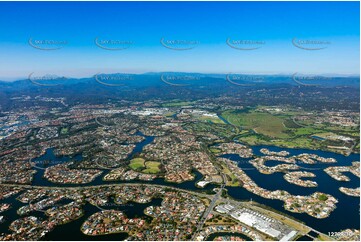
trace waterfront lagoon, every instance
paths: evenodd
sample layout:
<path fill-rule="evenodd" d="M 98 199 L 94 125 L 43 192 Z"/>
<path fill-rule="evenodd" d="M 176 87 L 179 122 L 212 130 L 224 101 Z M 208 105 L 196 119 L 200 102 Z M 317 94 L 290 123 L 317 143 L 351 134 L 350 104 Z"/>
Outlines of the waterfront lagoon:
<path fill-rule="evenodd" d="M 313 165 L 307 164 L 299 164 L 301 171 L 308 171 L 314 173 L 316 177 L 307 179 L 317 182 L 318 187 L 302 187 L 287 182 L 283 177 L 284 173 L 278 172 L 271 174 L 262 174 L 248 162 L 252 159 L 241 158 L 237 155 L 224 155 L 223 157 L 228 158 L 236 162 L 253 181 L 261 187 L 271 191 L 278 190 L 284 190 L 294 195 L 299 195 L 308 196 L 317 191 L 332 195 L 338 200 L 337 207 L 327 218 L 321 219 L 314 218 L 306 214 L 293 213 L 284 209 L 282 201 L 266 199 L 249 192 L 243 188 L 235 187 L 227 187 L 229 195 L 234 198 L 242 200 L 252 200 L 287 214 L 306 223 L 308 226 L 325 233 L 338 231 L 348 228 L 360 229 L 359 212 L 359 197 L 351 197 L 339 191 L 339 187 L 356 188 L 360 186 L 360 182 L 359 178 L 351 173 L 345 174 L 350 178 L 350 182 L 341 182 L 335 180 L 325 173 L 323 169 L 332 166 L 351 166 L 353 161 L 359 161 L 361 157 L 357 154 L 353 154 L 346 156 L 330 152 L 300 149 L 290 149 L 271 146 L 253 146 L 252 148 L 255 155 L 259 156 L 263 156 L 259 149 L 266 148 L 274 152 L 285 151 L 290 152 L 289 156 L 299 155 L 304 153 L 315 154 L 321 157 L 337 159 L 337 163 L 318 163 Z"/>
<path fill-rule="evenodd" d="M 222 156 L 238 163 L 238 167 L 242 168 L 247 175 L 261 187 L 270 190 L 284 190 L 294 195 L 301 195 L 306 196 L 318 191 L 331 195 L 338 199 L 337 208 L 331 213 L 329 217 L 322 219 L 318 219 L 305 214 L 293 213 L 284 209 L 282 201 L 276 200 L 266 199 L 249 192 L 241 187 L 226 187 L 229 195 L 233 198 L 240 200 L 244 200 L 257 202 L 273 209 L 289 215 L 299 220 L 304 222 L 309 226 L 324 233 L 335 232 L 348 228 L 359 229 L 359 198 L 348 196 L 338 190 L 339 187 L 355 188 L 359 187 L 359 178 L 351 173 L 346 174 L 350 178 L 350 182 L 343 182 L 337 181 L 324 172 L 324 169 L 331 166 L 349 166 L 354 161 L 359 161 L 359 155 L 355 154 L 346 157 L 342 155 L 329 152 L 300 149 L 290 149 L 268 146 L 253 146 L 253 153 L 258 156 L 263 156 L 259 149 L 266 148 L 274 152 L 278 152 L 283 150 L 289 152 L 289 156 L 299 155 L 304 153 L 315 154 L 322 157 L 336 159 L 337 163 L 302 164 L 300 170 L 314 173 L 316 177 L 307 179 L 317 182 L 318 187 L 303 187 L 292 184 L 285 180 L 282 172 L 276 172 L 272 174 L 262 174 L 252 165 L 249 162 L 252 158 L 241 158 L 237 155 L 233 154 L 227 154 Z M 64 225 L 57 226 L 53 231 L 46 235 L 46 239 L 53 240 L 60 238 L 67 240 L 123 240 L 129 236 L 125 233 L 97 236 L 88 236 L 81 233 L 80 228 L 82 224 L 88 217 L 102 209 L 119 209 L 125 212 L 129 217 L 136 216 L 140 217 L 144 215 L 142 211 L 148 206 L 161 204 L 161 200 L 154 199 L 152 202 L 144 204 L 131 203 L 115 208 L 110 206 L 105 208 L 100 208 L 87 203 L 83 206 L 84 214 L 81 218 Z M 82 154 L 72 157 L 63 156 L 61 157 L 54 156 L 54 149 L 48 149 L 44 155 L 34 160 L 36 172 L 32 185 L 36 186 L 57 187 L 71 187 L 77 185 L 67 184 L 55 184 L 47 180 L 43 177 L 45 168 L 55 165 L 64 163 L 72 160 L 79 162 L 83 160 Z M 206 185 L 204 189 L 198 188 L 195 184 L 203 178 L 199 172 L 194 169 L 195 178 L 193 181 L 189 181 L 178 184 L 174 183 L 165 182 L 163 178 L 157 178 L 152 181 L 113 181 L 111 182 L 103 181 L 102 178 L 109 170 L 104 170 L 103 174 L 91 182 L 82 186 L 91 186 L 109 184 L 138 183 L 151 184 L 155 184 L 196 191 L 206 191 L 211 192 L 216 186 L 212 184 Z M 23 205 L 16 199 L 16 195 L 2 201 L 12 205 L 11 209 L 3 213 L 6 220 L 2 225 L 0 232 L 9 232 L 7 229 L 11 222 L 20 217 L 15 211 Z M 131 156 L 141 151 L 144 145 L 148 144 L 153 139 L 146 139 L 136 149 Z M 32 211 L 30 215 L 41 217 L 46 217 L 41 211 Z M 279 161 L 268 161 L 267 165 L 274 163 Z M 70 235 L 64 238 L 64 234 Z M 339 221 L 337 224 L 333 221 Z"/>

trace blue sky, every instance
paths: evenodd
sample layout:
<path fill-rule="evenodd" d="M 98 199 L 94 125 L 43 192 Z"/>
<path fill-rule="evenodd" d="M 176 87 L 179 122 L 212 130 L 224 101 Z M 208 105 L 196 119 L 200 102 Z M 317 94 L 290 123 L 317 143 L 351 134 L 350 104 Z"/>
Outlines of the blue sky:
<path fill-rule="evenodd" d="M 359 2 L 212 2 L 208 3 L 198 2 L 154 2 L 38 2 L 28 3 L 22 2 L 0 2 L 0 80 L 12 80 L 25 77 L 31 72 L 63 75 L 77 77 L 87 77 L 99 72 L 105 73 L 122 72 L 136 73 L 170 71 L 213 73 L 241 73 L 290 74 L 288 73 L 359 75 L 359 58 L 360 54 L 359 43 Z M 103 40 L 132 41 L 128 49 L 115 51 L 104 50 L 93 44 L 96 37 Z M 192 50 L 179 51 L 166 48 L 160 44 L 161 37 L 167 40 L 175 40 L 198 41 Z M 45 51 L 31 47 L 28 42 L 31 37 L 32 41 L 39 40 L 67 41 L 60 50 Z M 234 40 L 249 40 L 263 42 L 257 50 L 240 50 L 229 47 L 226 43 L 227 38 Z M 321 50 L 307 50 L 295 47 L 292 43 L 293 38 L 300 40 L 323 41 L 315 47 L 327 47 Z"/>

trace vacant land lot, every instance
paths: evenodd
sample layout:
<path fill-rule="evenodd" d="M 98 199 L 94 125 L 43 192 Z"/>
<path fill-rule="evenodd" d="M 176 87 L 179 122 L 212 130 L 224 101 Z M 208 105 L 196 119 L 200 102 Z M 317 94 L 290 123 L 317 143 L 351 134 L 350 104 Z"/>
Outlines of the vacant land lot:
<path fill-rule="evenodd" d="M 225 124 L 224 121 L 217 117 L 210 117 L 204 116 L 200 116 L 199 119 L 200 120 L 209 122 L 217 124 Z"/>
<path fill-rule="evenodd" d="M 240 113 L 231 111 L 227 111 L 221 114 L 227 121 L 234 125 L 242 127 L 246 129 L 253 129 L 257 133 L 263 134 L 272 137 L 285 138 L 290 136 L 286 133 L 287 129 L 283 123 L 286 120 L 268 113 L 248 112 L 250 113 Z"/>
<path fill-rule="evenodd" d="M 346 154 L 349 150 L 342 148 L 345 147 L 351 148 L 356 141 L 356 147 L 358 147 L 357 129 L 343 126 L 331 126 L 330 124 L 317 122 L 295 122 L 296 113 L 283 112 L 281 113 L 271 113 L 264 110 L 255 109 L 251 109 L 246 111 L 228 110 L 224 112 L 220 115 L 230 123 L 241 129 L 237 134 L 235 138 L 239 141 L 251 145 L 274 145 L 282 147 L 295 148 L 321 149 Z M 337 135 L 342 135 L 355 138 L 355 142 L 347 142 L 337 139 Z M 310 120 L 317 118 L 317 114 L 314 116 L 310 116 Z M 316 140 L 315 136 L 322 137 Z"/>

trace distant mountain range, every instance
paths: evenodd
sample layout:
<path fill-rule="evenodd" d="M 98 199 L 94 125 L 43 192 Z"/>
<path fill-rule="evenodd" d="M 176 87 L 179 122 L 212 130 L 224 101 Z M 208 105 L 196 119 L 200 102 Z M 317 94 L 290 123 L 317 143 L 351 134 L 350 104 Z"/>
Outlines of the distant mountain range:
<path fill-rule="evenodd" d="M 63 86 L 80 84 L 95 85 L 103 85 L 113 87 L 142 87 L 170 85 L 179 86 L 227 86 L 231 85 L 248 86 L 260 86 L 272 84 L 288 84 L 297 86 L 301 85 L 308 86 L 345 86 L 360 87 L 360 77 L 356 76 L 348 77 L 343 77 L 337 76 L 333 77 L 327 76 L 321 76 L 303 75 L 296 73 L 292 75 L 264 75 L 242 74 L 208 74 L 194 73 L 172 72 L 163 72 L 159 73 L 131 74 L 122 73 L 106 74 L 99 73 L 93 77 L 83 78 L 72 78 L 52 76 L 48 75 L 44 76 L 37 76 L 34 74 L 27 79 L 10 82 L 0 81 L 0 89 L 10 90 L 14 88 L 18 90 L 39 87 Z"/>
<path fill-rule="evenodd" d="M 207 74 L 170 72 L 162 73 L 130 74 L 115 73 L 111 74 L 99 74 L 89 78 L 70 78 L 48 75 L 41 77 L 34 74 L 27 79 L 11 82 L 0 82 L 0 111 L 23 109 L 42 106 L 51 107 L 64 107 L 62 103 L 52 102 L 46 102 L 35 97 L 60 98 L 65 98 L 67 105 L 88 104 L 106 104 L 127 101 L 136 101 L 145 102 L 151 100 L 195 100 L 204 99 L 222 105 L 241 105 L 245 106 L 264 105 L 290 105 L 312 110 L 333 109 L 344 110 L 359 110 L 360 84 L 360 77 L 336 77 L 289 75 L 245 75 L 231 74 L 227 75 L 217 74 Z"/>

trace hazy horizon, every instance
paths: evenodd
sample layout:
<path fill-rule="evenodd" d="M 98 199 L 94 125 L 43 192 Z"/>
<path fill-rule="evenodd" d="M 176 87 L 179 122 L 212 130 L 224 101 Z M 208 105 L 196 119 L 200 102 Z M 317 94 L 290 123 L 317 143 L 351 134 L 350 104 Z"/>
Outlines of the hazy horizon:
<path fill-rule="evenodd" d="M 81 76 L 77 77 L 73 76 L 67 76 L 59 74 L 49 73 L 44 74 L 39 76 L 52 75 L 63 76 L 70 79 L 85 79 L 92 78 L 97 74 L 112 75 L 116 74 L 133 75 L 155 75 L 165 73 L 176 73 L 187 74 L 210 75 L 224 75 L 224 76 L 232 74 L 255 76 L 259 75 L 260 76 L 268 76 L 272 77 L 277 76 L 283 76 L 281 77 L 291 76 L 295 74 L 303 76 L 321 76 L 333 78 L 354 78 L 358 77 L 359 79 L 360 75 L 358 74 L 352 74 L 346 75 L 348 74 L 326 73 L 317 74 L 309 73 L 240 73 L 242 72 L 236 73 L 237 72 L 229 73 L 211 73 L 189 72 L 181 72 L 169 71 L 166 71 L 162 72 L 150 72 L 138 73 L 122 72 L 102 73 L 102 72 L 87 76 Z M 0 81 L 5 82 L 14 82 L 18 81 L 27 80 L 29 79 L 29 74 L 28 76 L 16 78 L 8 79 L 2 79 L 0 76 Z M 36 75 L 36 73 L 32 74 Z"/>

